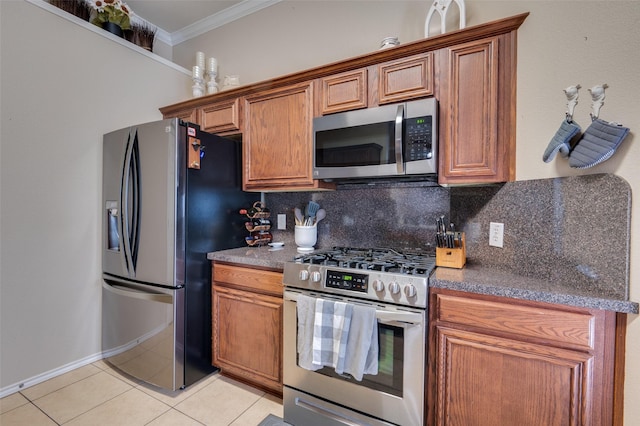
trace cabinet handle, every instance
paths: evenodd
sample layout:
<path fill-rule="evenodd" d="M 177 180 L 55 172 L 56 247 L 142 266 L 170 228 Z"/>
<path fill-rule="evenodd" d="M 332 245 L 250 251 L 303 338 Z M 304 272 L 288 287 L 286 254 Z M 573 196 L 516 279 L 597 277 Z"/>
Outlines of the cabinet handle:
<path fill-rule="evenodd" d="M 338 413 L 315 404 L 305 401 L 298 397 L 295 400 L 295 404 L 300 407 L 307 410 L 314 412 L 326 418 L 328 418 L 338 423 L 350 426 L 365 426 L 365 423 L 358 422 L 354 419 L 348 418 L 343 416 Z"/>

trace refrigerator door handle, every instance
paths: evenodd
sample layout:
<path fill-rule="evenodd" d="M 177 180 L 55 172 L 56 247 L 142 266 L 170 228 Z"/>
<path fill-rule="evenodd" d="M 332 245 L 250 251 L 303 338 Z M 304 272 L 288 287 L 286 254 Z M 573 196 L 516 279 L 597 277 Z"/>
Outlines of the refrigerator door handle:
<path fill-rule="evenodd" d="M 140 164 L 139 157 L 138 139 L 137 130 L 133 135 L 130 133 L 126 148 L 123 169 L 120 199 L 120 204 L 122 207 L 121 222 L 122 226 L 122 242 L 124 258 L 124 267 L 129 277 L 134 278 L 136 274 L 137 257 L 138 253 L 140 205 L 140 183 L 139 168 Z"/>
<path fill-rule="evenodd" d="M 159 302 L 169 304 L 173 304 L 173 296 L 169 294 L 144 291 L 140 289 L 134 288 L 128 286 L 106 283 L 103 279 L 103 288 L 116 294 L 127 297 L 130 297 L 142 300 L 154 302 Z"/>

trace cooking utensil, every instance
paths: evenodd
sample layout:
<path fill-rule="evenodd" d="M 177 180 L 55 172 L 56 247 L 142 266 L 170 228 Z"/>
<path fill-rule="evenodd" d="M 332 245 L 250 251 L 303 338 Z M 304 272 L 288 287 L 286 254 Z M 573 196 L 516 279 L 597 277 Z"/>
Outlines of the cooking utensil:
<path fill-rule="evenodd" d="M 322 208 L 317 211 L 316 218 L 314 225 L 315 227 L 315 225 L 326 217 L 326 211 Z"/>
<path fill-rule="evenodd" d="M 319 210 L 320 206 L 319 204 L 313 201 L 310 201 L 307 206 L 306 208 L 306 212 L 305 217 L 306 215 L 305 224 L 306 226 L 310 226 L 314 223 L 317 212 Z"/>
<path fill-rule="evenodd" d="M 300 208 L 296 207 L 294 210 L 294 214 L 296 219 L 296 225 L 302 225 L 304 222 L 304 217 Z"/>

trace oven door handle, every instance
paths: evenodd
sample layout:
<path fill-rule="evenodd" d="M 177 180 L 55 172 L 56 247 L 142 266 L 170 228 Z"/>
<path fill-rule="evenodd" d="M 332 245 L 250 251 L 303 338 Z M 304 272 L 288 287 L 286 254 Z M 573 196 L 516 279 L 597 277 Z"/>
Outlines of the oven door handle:
<path fill-rule="evenodd" d="M 419 325 L 423 323 L 423 319 L 421 314 L 413 312 L 384 310 L 376 309 L 376 318 L 378 322 L 383 324 L 402 327 L 408 324 L 413 325 Z M 299 294 L 298 292 L 284 291 L 284 300 L 289 301 L 296 302 Z"/>
<path fill-rule="evenodd" d="M 419 325 L 423 323 L 423 319 L 421 314 L 409 312 L 393 311 L 386 311 L 376 310 L 376 318 L 378 322 L 383 324 L 402 327 L 406 325 Z"/>

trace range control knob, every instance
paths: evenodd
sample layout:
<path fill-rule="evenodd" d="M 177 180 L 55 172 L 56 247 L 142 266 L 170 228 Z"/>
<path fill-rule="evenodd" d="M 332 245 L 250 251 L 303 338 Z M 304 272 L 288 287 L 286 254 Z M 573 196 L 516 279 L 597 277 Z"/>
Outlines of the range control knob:
<path fill-rule="evenodd" d="M 409 284 L 404 287 L 404 292 L 407 297 L 408 298 L 412 298 L 416 296 L 417 292 L 417 291 L 414 285 L 410 284 Z"/>
<path fill-rule="evenodd" d="M 311 274 L 311 281 L 317 283 L 321 281 L 321 273 L 317 271 L 313 271 Z"/>
<path fill-rule="evenodd" d="M 299 273 L 299 278 L 301 281 L 305 281 L 309 279 L 309 271 L 307 270 L 300 270 Z"/>
<path fill-rule="evenodd" d="M 380 280 L 374 280 L 372 284 L 373 288 L 376 292 L 380 292 L 384 291 L 384 283 Z"/>
<path fill-rule="evenodd" d="M 398 294 L 400 291 L 400 285 L 396 282 L 391 282 L 388 286 L 388 288 L 391 294 Z"/>

